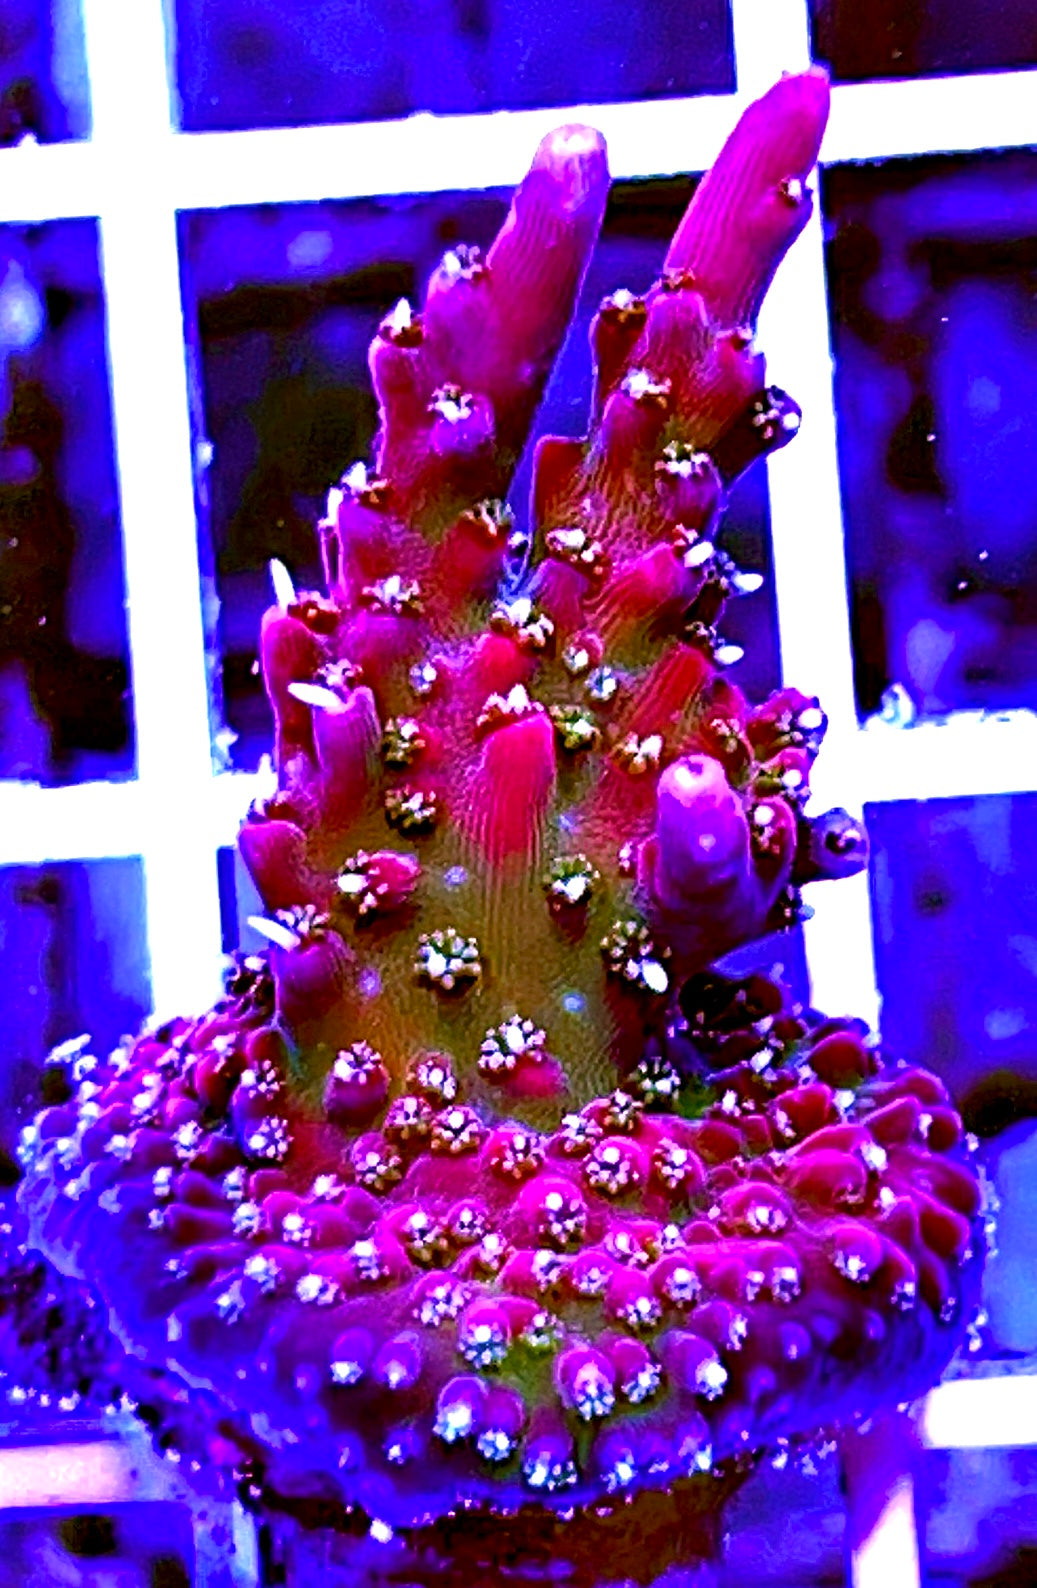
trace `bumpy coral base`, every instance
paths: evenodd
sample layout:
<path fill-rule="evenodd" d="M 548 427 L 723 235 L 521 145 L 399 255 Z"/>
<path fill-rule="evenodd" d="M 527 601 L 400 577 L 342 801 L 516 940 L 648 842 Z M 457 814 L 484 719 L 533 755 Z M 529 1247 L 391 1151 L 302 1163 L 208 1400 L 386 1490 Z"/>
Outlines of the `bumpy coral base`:
<path fill-rule="evenodd" d="M 685 1093 L 698 1117 L 675 1114 L 622 1091 L 591 1104 L 547 1135 L 479 1124 L 442 1060 L 414 1094 L 424 1124 L 395 1133 L 393 1171 L 371 1171 L 363 1148 L 292 1109 L 287 1055 L 263 1015 L 263 972 L 246 992 L 200 1023 L 147 1036 L 84 1084 L 91 1096 L 40 1115 L 34 1174 L 22 1193 L 36 1243 L 65 1274 L 90 1282 L 130 1351 L 212 1397 L 234 1464 L 260 1457 L 271 1489 L 360 1508 L 393 1527 L 414 1527 L 468 1504 L 507 1512 L 537 1497 L 565 1511 L 622 1491 L 663 1489 L 726 1458 L 866 1415 L 891 1383 L 906 1397 L 928 1384 L 953 1351 L 979 1192 L 957 1157 L 961 1127 L 940 1083 L 920 1070 L 875 1074 L 876 1058 L 851 1023 L 806 1024 L 762 978 L 740 985 L 704 977 L 684 994 L 692 1014 L 680 1059 L 700 1065 Z M 295 1146 L 278 1167 L 249 1165 L 251 1140 L 277 1105 Z M 212 1096 L 212 1071 L 222 1074 L 223 1105 Z"/>

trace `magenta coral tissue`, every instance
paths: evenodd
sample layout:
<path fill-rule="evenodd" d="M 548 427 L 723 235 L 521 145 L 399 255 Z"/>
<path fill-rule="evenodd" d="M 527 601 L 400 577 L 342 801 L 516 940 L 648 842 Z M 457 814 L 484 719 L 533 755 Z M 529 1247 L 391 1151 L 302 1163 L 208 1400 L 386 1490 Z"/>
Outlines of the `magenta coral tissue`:
<path fill-rule="evenodd" d="M 971 1304 L 979 1189 L 947 1090 L 933 1074 L 888 1064 L 859 1021 L 821 1018 L 764 974 L 724 975 L 722 957 L 799 919 L 801 887 L 861 870 L 867 840 L 845 811 L 808 814 L 810 774 L 827 726 L 819 701 L 790 687 L 755 705 L 725 677 L 724 604 L 752 585 L 716 543 L 727 490 L 743 469 L 796 436 L 799 409 L 768 381 L 752 328 L 773 273 L 804 225 L 829 97 L 825 76 L 787 76 L 745 113 L 679 226 L 660 278 L 642 297 L 618 290 L 594 321 L 595 395 L 589 436 L 539 442 L 529 535 L 517 530 L 506 494 L 595 245 L 609 185 L 602 138 L 572 125 L 545 138 L 493 246 L 448 251 L 418 313 L 402 302 L 384 319 L 369 354 L 381 425 L 372 462 L 347 470 L 319 527 L 328 591 L 296 593 L 282 569 L 262 631 L 262 668 L 276 723 L 277 793 L 242 826 L 240 850 L 262 897 L 264 953 L 236 962 L 223 999 L 208 1014 L 159 1026 L 71 1081 L 67 1099 L 41 1113 L 25 1140 L 20 1201 L 31 1247 L 97 1304 L 122 1352 L 120 1380 L 215 1481 L 222 1473 L 255 1508 L 354 1547 L 349 1581 L 643 1583 L 714 1556 L 719 1506 L 759 1453 L 847 1428 L 933 1384 L 954 1353 Z"/>

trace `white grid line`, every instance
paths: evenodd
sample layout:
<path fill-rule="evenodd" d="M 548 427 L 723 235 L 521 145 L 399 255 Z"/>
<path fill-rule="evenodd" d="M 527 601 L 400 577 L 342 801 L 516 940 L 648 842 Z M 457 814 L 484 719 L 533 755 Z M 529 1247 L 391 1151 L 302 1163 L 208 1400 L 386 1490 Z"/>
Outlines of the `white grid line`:
<path fill-rule="evenodd" d="M 803 424 L 792 446 L 768 460 L 771 535 L 783 681 L 809 692 L 819 689 L 829 721 L 824 747 L 811 776 L 814 810 L 840 804 L 859 815 L 863 801 L 854 751 L 859 738 L 853 680 L 852 648 L 838 463 L 828 303 L 820 209 L 817 201 L 808 226 L 779 269 L 760 316 L 759 342 L 767 357 L 769 376 L 794 393 L 804 412 Z M 834 1013 L 855 1012 L 877 1026 L 879 1010 L 873 963 L 871 912 L 867 876 L 808 890 L 814 915 L 803 927 L 814 1003 Z M 804 10 L 799 6 L 801 34 L 805 33 Z M 805 36 L 794 40 L 807 55 Z"/>
<path fill-rule="evenodd" d="M 1033 792 L 1037 783 L 1037 713 L 1019 711 L 991 716 L 964 712 L 914 725 L 905 731 L 872 719 L 845 743 L 834 770 L 827 746 L 812 775 L 818 806 L 840 804 L 857 810 L 869 804 L 991 796 Z M 46 789 L 30 783 L 0 782 L 0 830 L 3 834 L 2 865 L 139 854 L 145 828 L 145 800 L 139 782 L 113 783 L 94 782 Z M 242 815 L 252 799 L 269 791 L 269 780 L 261 773 L 225 772 L 207 781 L 200 840 L 216 847 L 234 843 Z M 812 899 L 844 891 L 851 882 L 813 891 Z"/>
<path fill-rule="evenodd" d="M 234 841 L 240 815 L 266 780 L 240 774 L 212 774 L 175 222 L 176 210 L 514 185 L 539 137 L 561 121 L 588 120 L 606 133 L 614 175 L 626 179 L 704 169 L 712 161 L 741 107 L 784 69 L 799 69 L 809 55 L 805 0 L 732 0 L 738 93 L 684 100 L 448 117 L 421 115 L 382 124 L 190 134 L 172 130 L 162 0 L 115 6 L 108 0 L 82 0 L 95 125 L 91 142 L 0 151 L 0 222 L 97 216 L 102 244 L 138 747 L 138 781 L 54 789 L 0 784 L 4 865 L 139 854 L 145 863 L 154 1002 L 161 1012 L 204 1005 L 218 988 L 219 910 L 214 849 Z M 797 444 L 769 465 L 772 534 L 783 668 L 790 683 L 822 680 L 831 729 L 814 777 L 816 807 L 1031 791 L 1037 788 L 1037 715 L 1009 712 L 990 720 L 964 712 L 905 731 L 874 723 L 859 729 L 855 716 L 821 225 L 816 216 L 777 277 L 760 327 L 772 377 L 802 400 L 807 415 Z M 1028 146 L 1037 140 L 1037 71 L 836 86 L 822 163 Z M 812 892 L 816 918 L 806 931 L 815 998 L 828 1007 L 876 1015 L 868 881 L 859 878 Z M 1013 1379 L 1011 1395 L 985 1381 L 941 1386 L 927 1401 L 923 1432 L 929 1446 L 1028 1442 L 1037 1380 Z M 983 1406 L 994 1420 L 980 1439 Z"/>
<path fill-rule="evenodd" d="M 977 1448 L 1019 1448 L 1037 1445 L 1037 1374 L 950 1380 L 928 1394 L 919 1423 L 920 1435 L 925 1448 L 941 1450 Z"/>
<path fill-rule="evenodd" d="M 84 26 L 94 106 L 94 145 L 107 177 L 99 214 L 128 605 L 145 878 L 154 1006 L 161 1013 L 208 1002 L 219 993 L 220 919 L 217 877 L 211 850 L 199 842 L 209 825 L 213 776 L 203 635 L 175 213 L 153 169 L 153 158 L 171 140 L 165 32 L 161 5 L 112 6 L 109 0 L 84 0 Z"/>
<path fill-rule="evenodd" d="M 711 163 L 748 96 L 734 95 L 439 117 L 423 113 L 395 122 L 203 133 L 172 133 L 156 136 L 148 152 L 147 182 L 175 210 L 515 185 L 523 174 L 529 153 L 543 133 L 565 121 L 589 121 L 606 135 L 614 177 L 630 179 L 702 170 Z M 1037 140 L 1034 124 L 1037 73 L 1031 70 L 951 79 L 923 79 L 833 86 L 831 118 L 821 153 L 822 164 L 1029 146 Z M 112 181 L 109 161 L 94 143 L 26 145 L 0 150 L 0 223 L 98 215 Z M 735 16 L 758 0 L 735 0 Z"/>
<path fill-rule="evenodd" d="M 852 669 L 852 650 L 838 469 L 828 304 L 820 207 L 817 198 L 807 227 L 778 270 L 760 317 L 759 342 L 767 357 L 769 378 L 795 392 L 805 417 L 794 444 L 768 461 L 770 523 L 783 682 L 808 690 L 823 679 L 823 695 L 829 726 L 818 768 L 826 767 L 829 786 L 845 789 L 845 805 L 855 797 L 848 764 L 858 735 Z M 866 875 L 810 891 L 815 917 L 804 926 L 813 1003 L 836 1013 L 853 1010 L 876 1026 L 879 1011 L 873 960 L 870 901 Z M 810 61 L 808 12 L 801 0 L 743 0 L 734 10 L 738 84 L 752 95 L 763 91 L 779 69 L 802 70 Z M 878 1588 L 877 1562 L 895 1561 L 899 1588 L 918 1588 L 918 1548 L 910 1483 L 902 1480 L 873 1527 L 862 1522 L 866 1498 L 852 1480 L 845 1485 L 849 1536 L 853 1542 L 848 1563 L 853 1588 Z M 824 809 L 823 787 L 812 773 L 816 808 Z"/>

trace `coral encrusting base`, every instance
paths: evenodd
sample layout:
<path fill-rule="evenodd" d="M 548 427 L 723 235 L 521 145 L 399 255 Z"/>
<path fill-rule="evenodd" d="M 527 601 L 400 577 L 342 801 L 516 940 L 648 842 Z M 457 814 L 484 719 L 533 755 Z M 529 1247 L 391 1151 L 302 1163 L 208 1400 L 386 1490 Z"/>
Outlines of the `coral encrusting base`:
<path fill-rule="evenodd" d="M 684 990 L 687 1033 L 669 1046 L 688 1114 L 619 1088 L 543 1132 L 477 1123 L 460 1150 L 448 1116 L 479 1122 L 442 1057 L 427 1078 L 449 1094 L 402 1093 L 428 1103 L 427 1129 L 398 1136 L 393 1176 L 343 1174 L 343 1142 L 292 1104 L 287 1054 L 276 1068 L 262 1006 L 265 971 L 252 971 L 253 982 L 197 1027 L 164 1028 L 96 1072 L 85 1127 L 76 1101 L 39 1116 L 36 1165 L 21 1195 L 35 1238 L 55 1265 L 99 1293 L 127 1350 L 192 1388 L 192 1410 L 207 1405 L 227 1461 L 263 1490 L 318 1506 L 354 1505 L 393 1528 L 415 1527 L 469 1505 L 508 1512 L 536 1499 L 565 1509 L 712 1471 L 717 1462 L 866 1417 L 879 1402 L 921 1393 L 951 1354 L 969 1297 L 960 1287 L 979 1192 L 956 1156 L 961 1127 L 940 1083 L 921 1070 L 882 1071 L 854 1022 L 809 1022 L 782 1005 L 774 982 L 698 976 Z M 271 1113 L 249 1116 L 248 1131 L 276 1118 L 292 1146 L 279 1165 L 249 1165 L 233 1100 L 261 1089 Z M 200 1106 L 197 1077 L 236 1047 L 244 1063 L 229 1102 Z"/>
<path fill-rule="evenodd" d="M 532 1541 L 555 1516 L 553 1559 L 593 1559 L 610 1506 L 630 1537 L 693 1515 L 724 1462 L 855 1419 L 925 1389 L 951 1357 L 964 1316 L 978 1191 L 944 1085 L 927 1072 L 887 1068 L 860 1023 L 803 1010 L 774 979 L 720 975 L 722 955 L 799 919 L 801 887 L 861 869 L 866 838 L 845 811 L 807 815 L 810 771 L 826 729 L 819 701 L 789 688 L 753 706 L 722 673 L 731 651 L 718 629 L 726 600 L 753 586 L 716 544 L 726 489 L 747 465 L 794 437 L 799 410 L 766 379 L 751 327 L 775 267 L 804 224 L 829 93 L 821 73 L 786 78 L 746 112 L 678 229 L 660 279 L 643 298 L 616 291 L 594 321 L 595 400 L 589 437 L 539 443 L 530 535 L 518 532 L 503 498 L 580 286 L 608 191 L 599 136 L 570 126 L 546 138 L 492 248 L 448 251 L 418 315 L 402 302 L 384 321 L 370 354 L 382 420 L 374 465 L 348 471 L 320 527 L 328 593 L 297 593 L 281 568 L 261 636 L 264 675 L 276 722 L 277 795 L 249 813 L 239 845 L 264 902 L 265 953 L 237 960 L 214 1010 L 152 1028 L 106 1061 L 71 1054 L 70 1099 L 42 1113 L 21 1144 L 31 1245 L 100 1300 L 131 1362 L 208 1424 L 208 1462 L 237 1471 L 258 1502 L 420 1533 L 431 1551 L 480 1561 L 495 1516 Z"/>

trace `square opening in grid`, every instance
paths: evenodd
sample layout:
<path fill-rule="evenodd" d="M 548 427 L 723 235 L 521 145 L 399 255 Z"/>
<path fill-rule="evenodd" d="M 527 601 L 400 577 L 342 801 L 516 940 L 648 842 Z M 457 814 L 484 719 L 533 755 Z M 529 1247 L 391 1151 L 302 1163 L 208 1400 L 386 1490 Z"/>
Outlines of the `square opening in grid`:
<path fill-rule="evenodd" d="M 89 136 L 90 117 L 80 0 L 4 0 L 0 22 L 0 149 L 28 141 L 46 143 Z"/>
<path fill-rule="evenodd" d="M 140 860 L 125 858 L 0 868 L 0 962 L 4 985 L 14 991 L 0 1010 L 0 1095 L 7 1125 L 0 1143 L 8 1149 L 21 1121 L 41 1106 L 63 1100 L 51 1094 L 54 1076 L 48 1076 L 47 1055 L 57 1046 L 82 1037 L 81 1050 L 104 1057 L 126 1036 L 136 1032 L 150 1009 L 150 970 L 146 944 L 144 887 Z"/>
<path fill-rule="evenodd" d="M 122 545 L 105 338 L 105 310 L 95 221 L 80 219 L 0 227 L 0 776 L 56 784 L 133 776 L 134 748 Z"/>
<path fill-rule="evenodd" d="M 868 805 L 865 812 L 872 848 L 871 880 L 877 980 L 882 999 L 882 1037 L 891 1057 L 934 1070 L 945 1080 L 968 1125 L 985 1136 L 1037 1110 L 1037 1056 L 1031 1036 L 1037 1023 L 1037 860 L 1029 829 L 1037 817 L 1037 794 Z"/>
<path fill-rule="evenodd" d="M 75 1494 L 70 1491 L 65 1507 L 20 1515 L 0 1523 L 0 1546 L 4 1563 L 0 1584 L 33 1583 L 71 1584 L 100 1588 L 102 1584 L 118 1584 L 118 1588 L 189 1588 L 196 1579 L 191 1514 L 185 1505 L 152 1501 L 75 1509 Z M 72 1488 L 80 1469 L 79 1446 L 74 1461 L 65 1459 Z M 63 1462 L 60 1447 L 49 1453 L 52 1464 Z M 0 1450 L 0 1499 L 2 1495 L 4 1452 Z"/>
<path fill-rule="evenodd" d="M 915 1495 L 924 1582 L 937 1588 L 966 1583 L 977 1588 L 1012 1588 L 1037 1581 L 1037 1450 L 1004 1448 L 930 1451 L 919 1464 Z"/>
<path fill-rule="evenodd" d="M 1031 0 L 1000 0 L 962 5 L 961 0 L 809 0 L 815 56 L 830 65 L 835 80 L 850 82 L 888 78 L 960 74 L 1033 66 L 1037 61 L 1037 20 Z"/>
<path fill-rule="evenodd" d="M 432 0 L 419 7 L 393 0 L 374 5 L 358 0 L 327 0 L 318 7 L 306 0 L 175 0 L 176 59 L 183 128 L 194 131 L 394 118 L 422 111 L 445 114 L 674 97 L 734 90 L 730 0 L 693 0 L 678 7 L 670 0 L 660 7 L 640 0 L 604 0 L 593 8 L 568 0 L 551 5 L 530 5 L 524 0 L 464 0 L 460 5 Z"/>
<path fill-rule="evenodd" d="M 1032 401 L 1037 372 L 1037 324 L 1032 289 L 1037 155 L 1021 151 L 827 168 L 822 181 L 835 370 L 836 410 L 854 639 L 857 703 L 862 716 L 874 713 L 894 686 L 907 713 L 934 716 L 962 709 L 999 710 L 1037 706 L 1037 481 L 1031 464 L 1037 448 L 1037 412 Z"/>

